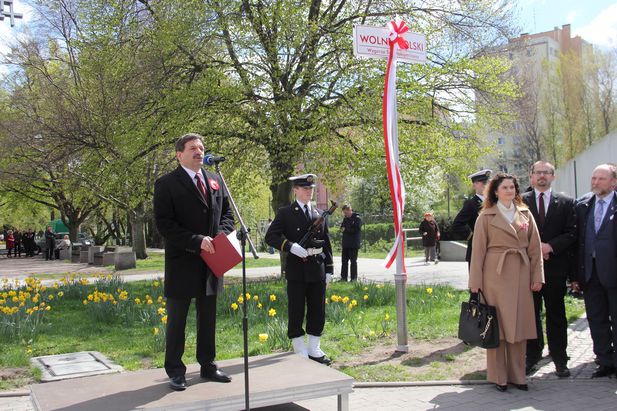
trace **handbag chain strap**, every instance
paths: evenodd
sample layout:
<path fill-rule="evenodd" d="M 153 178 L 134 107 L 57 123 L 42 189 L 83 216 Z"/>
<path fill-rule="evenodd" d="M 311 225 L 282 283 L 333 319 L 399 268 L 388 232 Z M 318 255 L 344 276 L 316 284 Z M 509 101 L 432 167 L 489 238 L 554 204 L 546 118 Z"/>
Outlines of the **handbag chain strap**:
<path fill-rule="evenodd" d="M 480 335 L 483 339 L 485 338 L 488 331 L 490 327 L 490 325 L 492 321 L 493 316 L 491 315 L 489 315 L 488 318 L 488 320 L 484 330 Z"/>

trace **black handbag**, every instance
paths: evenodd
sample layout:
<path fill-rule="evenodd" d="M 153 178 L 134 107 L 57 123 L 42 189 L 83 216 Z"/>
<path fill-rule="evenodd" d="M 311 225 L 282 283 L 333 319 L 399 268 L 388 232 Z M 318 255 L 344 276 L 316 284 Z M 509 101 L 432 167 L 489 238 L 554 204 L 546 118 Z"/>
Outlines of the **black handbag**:
<path fill-rule="evenodd" d="M 470 298 L 469 302 L 462 302 L 459 320 L 458 338 L 468 345 L 484 348 L 497 348 L 499 345 L 499 328 L 496 310 L 494 306 L 489 305 L 482 291 L 478 289 L 478 301 L 475 301 Z M 482 303 L 482 298 L 485 303 Z"/>

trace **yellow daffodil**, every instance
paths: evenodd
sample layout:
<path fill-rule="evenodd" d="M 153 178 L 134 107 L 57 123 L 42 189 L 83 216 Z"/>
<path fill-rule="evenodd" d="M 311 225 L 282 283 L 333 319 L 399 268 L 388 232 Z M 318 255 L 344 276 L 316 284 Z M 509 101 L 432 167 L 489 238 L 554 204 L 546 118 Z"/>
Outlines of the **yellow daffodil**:
<path fill-rule="evenodd" d="M 153 284 L 154 287 L 159 287 L 160 284 L 159 281 L 154 281 Z"/>
<path fill-rule="evenodd" d="M 346 304 L 349 302 L 349 297 L 345 296 L 346 297 L 343 297 L 342 301 L 345 305 Z"/>
<path fill-rule="evenodd" d="M 260 342 L 264 342 L 268 340 L 268 334 L 266 333 L 260 333 L 259 336 L 259 340 Z"/>
<path fill-rule="evenodd" d="M 164 315 L 161 319 L 161 321 L 163 324 L 167 324 L 167 318 L 168 318 L 166 314 L 165 317 Z"/>
<path fill-rule="evenodd" d="M 430 296 L 433 292 L 433 288 L 429 287 L 427 289 L 426 287 L 426 291 Z"/>
<path fill-rule="evenodd" d="M 357 302 L 355 299 L 353 299 L 350 304 L 353 306 L 357 306 L 358 303 Z"/>
<path fill-rule="evenodd" d="M 246 295 L 246 299 L 247 301 L 251 299 L 251 294 L 247 292 Z"/>
<path fill-rule="evenodd" d="M 159 309 L 158 307 L 157 313 L 160 315 L 164 315 L 166 310 L 165 309 L 165 308 L 160 307 Z"/>
<path fill-rule="evenodd" d="M 159 333 L 159 328 L 155 327 L 153 329 L 153 333 L 154 335 L 158 335 Z"/>
<path fill-rule="evenodd" d="M 140 298 L 135 298 L 134 300 L 135 304 L 140 305 L 141 303 L 141 302 Z"/>
<path fill-rule="evenodd" d="M 254 301 L 258 301 L 259 299 L 258 295 L 254 295 L 253 298 Z"/>
<path fill-rule="evenodd" d="M 363 297 L 364 301 L 366 301 L 370 298 L 369 297 L 366 293 Z"/>
<path fill-rule="evenodd" d="M 270 317 L 274 317 L 276 314 L 276 310 L 274 308 L 270 308 L 269 312 L 268 310 L 268 314 Z"/>
<path fill-rule="evenodd" d="M 237 300 L 237 301 L 239 304 L 243 304 L 244 300 L 244 297 L 243 296 L 239 296 Z"/>
<path fill-rule="evenodd" d="M 262 304 L 260 303 L 258 303 L 257 306 L 258 309 L 261 309 L 262 308 Z"/>
<path fill-rule="evenodd" d="M 272 294 L 269 297 L 270 301 L 272 302 L 276 301 L 277 298 L 276 295 Z"/>
<path fill-rule="evenodd" d="M 238 309 L 239 306 L 235 302 L 231 304 L 231 307 L 234 311 Z"/>
<path fill-rule="evenodd" d="M 385 322 L 386 321 L 389 321 L 390 320 L 390 316 L 389 313 L 386 313 L 384 317 Z"/>

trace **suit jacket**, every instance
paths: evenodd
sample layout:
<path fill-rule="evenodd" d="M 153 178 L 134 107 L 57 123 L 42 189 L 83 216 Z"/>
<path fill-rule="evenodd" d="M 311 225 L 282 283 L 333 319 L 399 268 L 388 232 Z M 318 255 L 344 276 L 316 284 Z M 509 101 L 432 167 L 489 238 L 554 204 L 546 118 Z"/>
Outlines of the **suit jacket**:
<path fill-rule="evenodd" d="M 517 207 L 518 211 L 512 223 L 509 223 L 495 205 L 482 211 L 477 220 L 473 238 L 473 251 L 470 268 L 469 288 L 481 288 L 490 304 L 496 306 L 501 338 L 511 343 L 537 338 L 533 298 L 531 288 L 532 283 L 544 283 L 540 237 L 531 213 L 525 208 Z"/>
<path fill-rule="evenodd" d="M 325 218 L 316 236 L 318 240 L 323 240 L 322 253 L 304 260 L 290 253 L 291 245 L 300 241 L 308 231 L 312 221 L 308 221 L 298 203 L 294 201 L 291 205 L 280 208 L 265 235 L 266 244 L 288 253 L 286 261 L 286 276 L 288 281 L 303 281 L 308 282 L 325 281 L 325 273 L 333 273 L 332 249 Z M 324 212 L 311 208 L 313 221 L 320 216 Z M 320 247 L 310 244 L 305 247 Z"/>
<path fill-rule="evenodd" d="M 467 244 L 466 261 L 470 262 L 472 253 L 473 233 L 476 221 L 482 205 L 482 200 L 476 195 L 473 196 L 465 201 L 462 208 L 453 221 L 451 229 L 455 237 L 460 240 L 467 239 Z"/>
<path fill-rule="evenodd" d="M 578 281 L 584 287 L 586 283 L 586 275 L 585 277 L 586 263 L 585 237 L 587 226 L 587 221 L 589 216 L 589 212 L 594 209 L 595 199 L 595 194 L 589 193 L 577 200 L 576 211 L 578 234 L 577 271 Z M 606 262 L 607 253 L 613 252 L 617 255 L 617 246 L 613 250 L 603 251 L 596 254 L 596 264 L 597 272 L 600 282 L 606 287 L 617 287 L 617 268 Z M 608 229 L 617 245 L 617 195 L 613 195 L 613 200 L 606 212 L 601 229 Z"/>
<path fill-rule="evenodd" d="M 575 275 L 575 271 L 572 267 L 574 262 L 574 248 L 576 241 L 576 220 L 574 199 L 560 193 L 551 192 L 549 205 L 546 211 L 544 226 L 538 224 L 539 218 L 539 214 L 534 190 L 523 194 L 522 198 L 529 208 L 535 220 L 540 236 L 542 242 L 550 244 L 553 250 L 550 254 L 550 258 L 544 261 L 544 273 L 547 281 L 554 279 L 561 281 L 567 278 L 573 279 Z"/>
<path fill-rule="evenodd" d="M 182 167 L 178 165 L 177 169 L 156 180 L 154 196 L 154 215 L 157 229 L 165 239 L 165 296 L 175 298 L 189 298 L 204 295 L 214 295 L 222 286 L 222 281 L 218 281 L 200 257 L 201 243 L 205 236 L 215 237 L 219 232 L 229 233 L 234 230 L 234 220 L 227 196 L 224 192 L 223 186 L 217 175 L 204 170 L 207 190 L 207 202 L 202 196 L 188 174 Z"/>
<path fill-rule="evenodd" d="M 342 248 L 348 248 L 359 249 L 361 245 L 361 232 L 362 222 L 361 218 L 358 213 L 352 212 L 352 215 L 349 217 L 344 217 L 341 223 L 341 227 L 346 228 L 342 232 Z"/>

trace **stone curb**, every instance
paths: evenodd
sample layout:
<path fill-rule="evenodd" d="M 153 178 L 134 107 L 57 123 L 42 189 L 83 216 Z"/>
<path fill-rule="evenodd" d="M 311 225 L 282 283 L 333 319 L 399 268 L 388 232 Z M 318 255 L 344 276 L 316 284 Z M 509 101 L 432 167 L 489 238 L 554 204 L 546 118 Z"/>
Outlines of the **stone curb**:
<path fill-rule="evenodd" d="M 15 391 L 0 391 L 0 398 L 19 397 L 31 396 L 29 395 L 31 394 L 30 390 L 19 390 Z"/>

